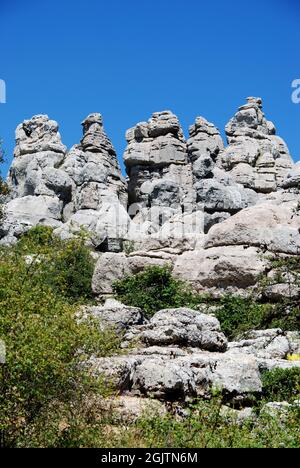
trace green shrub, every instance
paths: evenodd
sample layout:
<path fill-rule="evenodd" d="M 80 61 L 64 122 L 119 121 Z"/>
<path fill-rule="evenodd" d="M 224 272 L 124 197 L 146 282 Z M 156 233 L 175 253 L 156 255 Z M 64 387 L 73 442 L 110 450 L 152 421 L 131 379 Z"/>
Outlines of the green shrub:
<path fill-rule="evenodd" d="M 87 285 L 75 275 L 77 266 L 82 266 L 82 275 L 89 275 L 90 267 L 81 239 L 63 242 L 54 237 L 51 230 L 44 228 L 36 228 L 30 232 L 14 247 L 0 249 L 0 338 L 6 345 L 6 363 L 0 366 L 0 447 L 61 446 L 73 444 L 85 444 L 82 434 L 91 434 L 97 416 L 85 409 L 87 400 L 105 390 L 103 382 L 88 375 L 82 363 L 93 353 L 96 356 L 106 356 L 118 350 L 119 341 L 112 331 L 100 332 L 97 324 L 91 320 L 79 321 L 76 316 L 83 297 L 87 295 Z M 71 267 L 71 273 L 62 271 L 62 266 Z"/>
<path fill-rule="evenodd" d="M 92 296 L 91 282 L 94 269 L 94 263 L 89 250 L 85 244 L 86 237 L 84 233 L 68 241 L 63 241 L 53 234 L 52 228 L 41 226 L 37 226 L 24 234 L 15 249 L 15 255 L 20 255 L 35 256 L 34 267 L 35 273 L 42 275 L 44 283 L 49 285 L 59 293 L 62 294 L 70 300 L 76 301 L 93 297 Z M 41 263 L 38 262 L 42 259 Z"/>
<path fill-rule="evenodd" d="M 263 387 L 263 395 L 266 401 L 285 401 L 292 402 L 297 399 L 300 399 L 300 368 L 293 368 L 291 369 L 276 369 L 263 373 L 262 379 Z"/>
<path fill-rule="evenodd" d="M 217 308 L 216 315 L 226 336 L 231 340 L 235 339 L 247 331 L 257 329 L 261 330 L 263 329 L 280 328 L 286 331 L 299 330 L 299 309 L 288 309 L 282 304 L 268 304 L 256 302 L 250 298 L 244 298 L 237 296 L 225 296 L 216 304 L 220 307 Z"/>
<path fill-rule="evenodd" d="M 216 310 L 216 315 L 221 325 L 221 327 L 226 336 L 231 340 L 236 338 L 246 331 L 256 329 L 266 328 L 266 316 L 268 315 L 271 306 L 266 304 L 260 304 L 255 302 L 250 299 L 246 299 L 236 296 L 224 296 L 219 302 L 220 307 Z"/>
<path fill-rule="evenodd" d="M 115 295 L 121 302 L 129 306 L 137 307 L 141 308 L 148 317 L 152 316 L 156 312 L 163 309 L 185 307 L 193 308 L 203 302 L 203 297 L 195 294 L 189 286 L 184 282 L 173 278 L 170 268 L 166 267 L 161 267 L 153 266 L 145 269 L 144 271 L 132 276 L 128 276 L 121 280 L 114 283 L 113 287 Z"/>
<path fill-rule="evenodd" d="M 299 420 L 300 412 L 297 408 L 289 413 L 284 421 L 265 415 L 258 416 L 256 420 L 249 419 L 240 425 L 233 416 L 229 417 L 222 414 L 222 401 L 216 398 L 211 401 L 200 401 L 191 407 L 186 409 L 186 417 L 181 419 L 168 413 L 164 418 L 156 415 L 143 417 L 125 431 L 115 432 L 114 436 L 108 439 L 109 447 L 165 448 L 181 448 L 185 449 L 210 448 L 300 448 L 300 429 Z"/>

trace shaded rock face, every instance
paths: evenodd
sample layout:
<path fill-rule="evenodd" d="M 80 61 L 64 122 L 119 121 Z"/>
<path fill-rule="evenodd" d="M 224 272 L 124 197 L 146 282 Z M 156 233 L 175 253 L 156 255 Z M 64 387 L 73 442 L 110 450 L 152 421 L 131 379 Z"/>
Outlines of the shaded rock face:
<path fill-rule="evenodd" d="M 234 180 L 248 188 L 254 190 L 259 193 L 269 193 L 275 191 L 282 186 L 285 179 L 294 164 L 285 143 L 280 137 L 276 136 L 276 129 L 273 123 L 266 120 L 264 113 L 262 111 L 262 102 L 261 98 L 248 98 L 248 99 L 247 104 L 242 106 L 226 127 L 226 133 L 229 146 L 218 156 L 218 165 L 230 173 Z"/>

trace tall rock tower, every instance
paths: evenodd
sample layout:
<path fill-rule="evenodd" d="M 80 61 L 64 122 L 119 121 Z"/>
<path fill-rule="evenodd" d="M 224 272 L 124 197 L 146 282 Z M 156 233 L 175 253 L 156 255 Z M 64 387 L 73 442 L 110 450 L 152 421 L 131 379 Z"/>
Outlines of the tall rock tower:
<path fill-rule="evenodd" d="M 293 162 L 286 144 L 281 138 L 276 135 L 276 129 L 273 123 L 266 120 L 265 116 L 262 110 L 262 99 L 251 97 L 247 99 L 247 104 L 240 107 L 237 113 L 230 121 L 226 127 L 226 133 L 229 145 L 220 156 L 218 162 L 219 166 L 229 172 L 235 181 L 259 193 L 267 194 L 275 191 L 281 188 L 284 180 L 293 166 Z"/>

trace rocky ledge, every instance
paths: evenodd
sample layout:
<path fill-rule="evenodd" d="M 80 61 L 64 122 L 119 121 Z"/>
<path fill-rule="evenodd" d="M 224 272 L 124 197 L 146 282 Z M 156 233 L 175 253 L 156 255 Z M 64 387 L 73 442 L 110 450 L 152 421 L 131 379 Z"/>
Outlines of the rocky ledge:
<path fill-rule="evenodd" d="M 251 397 L 260 395 L 263 389 L 261 376 L 264 371 L 276 369 L 288 369 L 300 366 L 300 361 L 290 361 L 286 358 L 291 354 L 300 354 L 299 332 L 288 333 L 278 329 L 246 332 L 237 342 L 228 342 L 221 330 L 219 322 L 213 315 L 185 308 L 159 311 L 149 320 L 144 319 L 141 311 L 135 308 L 127 307 L 115 301 L 108 300 L 104 307 L 87 307 L 86 312 L 97 318 L 104 327 L 117 327 L 119 332 L 123 331 L 123 347 L 127 353 L 109 358 L 91 359 L 89 365 L 94 375 L 103 375 L 115 385 L 123 399 L 130 398 L 149 398 L 164 402 L 186 402 L 198 397 L 209 398 L 214 389 L 222 392 L 225 401 L 233 403 L 242 407 L 249 405 Z"/>

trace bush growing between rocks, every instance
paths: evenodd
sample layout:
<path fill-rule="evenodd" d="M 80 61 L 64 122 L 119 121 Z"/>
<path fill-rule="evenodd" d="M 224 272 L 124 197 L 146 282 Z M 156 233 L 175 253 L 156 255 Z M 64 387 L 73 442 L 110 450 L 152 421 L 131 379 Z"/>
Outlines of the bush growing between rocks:
<path fill-rule="evenodd" d="M 298 317 L 300 309 L 288 310 L 288 314 L 285 304 L 275 304 L 261 303 L 249 298 L 244 298 L 237 296 L 224 296 L 219 302 L 219 306 L 216 310 L 215 314 L 220 322 L 223 331 L 229 340 L 233 340 L 239 337 L 245 332 L 251 330 L 261 330 L 279 328 L 285 331 L 298 331 L 300 323 Z"/>
<path fill-rule="evenodd" d="M 274 401 L 279 402 L 286 401 L 292 404 L 296 399 L 300 400 L 300 368 L 294 368 L 292 369 L 276 369 L 263 373 L 262 377 L 263 389 L 263 396 L 265 400 L 270 401 Z"/>
<path fill-rule="evenodd" d="M 185 410 L 185 417 L 181 418 L 170 414 L 164 417 L 142 417 L 125 431 L 115 431 L 109 441 L 109 447 L 166 448 L 287 448 L 299 448 L 300 429 L 299 422 L 300 411 L 296 408 L 289 412 L 284 422 L 266 415 L 261 415 L 256 418 L 247 419 L 243 422 L 239 422 L 232 416 L 226 416 L 223 412 L 224 407 L 220 398 L 216 397 L 211 401 L 200 401 Z"/>
<path fill-rule="evenodd" d="M 26 255 L 28 259 L 29 268 L 33 263 L 35 272 L 39 270 L 38 265 L 41 265 L 39 273 L 43 277 L 43 281 L 58 293 L 60 293 L 71 301 L 91 299 L 92 295 L 91 282 L 95 264 L 92 258 L 89 249 L 85 246 L 86 234 L 83 232 L 78 236 L 71 240 L 63 241 L 53 234 L 52 227 L 37 226 L 24 234 L 14 249 L 15 254 L 18 256 Z"/>
<path fill-rule="evenodd" d="M 111 331 L 100 332 L 96 323 L 91 320 L 78 323 L 75 317 L 79 305 L 89 295 L 87 287 L 92 265 L 81 239 L 63 242 L 55 238 L 49 228 L 36 228 L 25 236 L 13 247 L 0 249 L 0 338 L 6 345 L 6 364 L 0 364 L 0 447 L 47 447 L 77 445 L 88 445 L 88 439 L 96 424 L 96 416 L 92 410 L 87 408 L 86 402 L 93 396 L 107 391 L 101 380 L 97 380 L 88 375 L 82 364 L 92 354 L 99 356 L 106 356 L 118 351 L 119 341 Z"/>
<path fill-rule="evenodd" d="M 194 293 L 190 287 L 184 282 L 173 278 L 170 268 L 164 267 L 151 266 L 147 268 L 142 272 L 132 276 L 128 276 L 121 280 L 114 283 L 113 287 L 116 298 L 121 302 L 129 306 L 141 308 L 147 317 L 150 317 L 160 310 L 172 308 L 181 308 L 179 307 L 195 308 L 204 301 L 204 297 Z"/>

